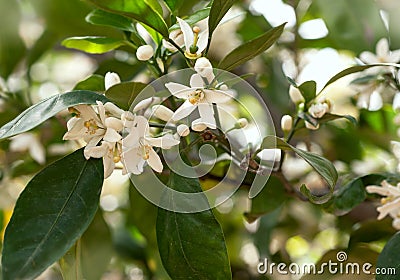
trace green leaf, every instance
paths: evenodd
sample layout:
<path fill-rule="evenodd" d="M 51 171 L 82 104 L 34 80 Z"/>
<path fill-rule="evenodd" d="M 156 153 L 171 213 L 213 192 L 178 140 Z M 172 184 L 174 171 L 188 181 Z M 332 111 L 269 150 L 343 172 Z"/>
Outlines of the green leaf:
<path fill-rule="evenodd" d="M 121 108 L 125 110 L 128 110 L 133 102 L 140 92 L 147 87 L 147 84 L 142 83 L 138 82 L 124 82 L 115 85 L 110 88 L 105 92 L 105 96 Z"/>
<path fill-rule="evenodd" d="M 397 232 L 393 227 L 391 219 L 386 219 L 382 220 L 368 220 L 364 222 L 351 233 L 348 247 L 350 248 L 356 246 L 360 243 L 368 243 L 388 239 L 392 236 Z"/>
<path fill-rule="evenodd" d="M 243 44 L 232 51 L 223 58 L 219 63 L 218 68 L 224 70 L 229 71 L 235 68 L 253 58 L 262 53 L 274 44 L 278 39 L 281 35 L 284 29 L 285 23 L 279 26 L 272 29 L 260 36 Z"/>
<path fill-rule="evenodd" d="M 78 91 L 73 91 L 61 94 L 55 95 L 43 100 L 27 109 L 10 122 L 0 128 L 0 139 L 7 138 L 27 131 L 34 128 L 59 112 L 69 107 L 81 104 L 96 104 L 96 100 L 105 103 L 109 101 L 105 96 L 89 91 Z"/>
<path fill-rule="evenodd" d="M 171 12 L 174 13 L 181 7 L 184 2 L 184 0 L 164 0 L 165 3 Z"/>
<path fill-rule="evenodd" d="M 398 275 L 400 274 L 400 256 L 399 252 L 400 248 L 400 233 L 398 232 L 388 241 L 381 253 L 378 257 L 376 266 L 382 270 L 382 268 L 386 268 L 386 270 L 393 269 L 392 274 L 387 274 L 377 275 L 376 278 L 378 280 L 394 280 L 398 279 Z"/>
<path fill-rule="evenodd" d="M 208 23 L 209 29 L 209 38 L 211 38 L 214 31 L 217 27 L 219 23 L 224 16 L 233 5 L 235 1 L 236 0 L 213 0 L 210 11 Z"/>
<path fill-rule="evenodd" d="M 264 138 L 264 139 L 261 145 L 261 149 L 277 148 L 284 150 L 290 150 L 294 152 L 312 166 L 315 171 L 322 176 L 329 185 L 332 191 L 334 187 L 338 178 L 337 172 L 333 164 L 328 160 L 316 154 L 299 149 L 292 146 L 281 139 L 277 137 L 273 136 L 268 136 Z"/>
<path fill-rule="evenodd" d="M 398 68 L 400 68 L 400 64 L 388 63 L 376 63 L 378 64 L 360 65 L 353 66 L 341 71 L 337 74 L 332 77 L 324 86 L 318 94 L 318 95 L 328 86 L 338 80 L 348 75 L 355 73 L 360 72 L 373 67 L 382 66 L 390 66 Z"/>
<path fill-rule="evenodd" d="M 324 123 L 332 121 L 338 119 L 346 119 L 351 122 L 354 126 L 357 126 L 357 121 L 353 116 L 347 115 L 339 115 L 328 113 L 326 113 L 322 118 L 318 119 L 318 123 Z"/>
<path fill-rule="evenodd" d="M 133 1 L 127 0 L 87 0 L 90 2 L 100 8 L 109 12 L 119 14 L 128 17 L 145 24 L 157 31 L 163 35 L 163 37 L 168 37 L 168 29 L 166 24 L 159 10 L 160 6 L 155 0 L 150 1 L 142 0 L 137 0 Z"/>
<path fill-rule="evenodd" d="M 196 23 L 204 19 L 208 16 L 209 16 L 210 10 L 208 7 L 200 10 L 199 10 L 185 18 L 184 19 L 188 24 L 192 26 Z M 177 23 L 176 23 L 169 28 L 170 31 L 175 30 L 180 28 L 179 24 Z"/>
<path fill-rule="evenodd" d="M 300 188 L 300 192 L 307 197 L 309 201 L 315 204 L 321 204 L 325 203 L 331 199 L 332 195 L 332 190 L 329 192 L 321 196 L 312 194 L 312 192 L 307 188 L 305 184 L 302 184 Z"/>
<path fill-rule="evenodd" d="M 94 10 L 86 16 L 85 20 L 90 23 L 95 25 L 106 26 L 116 28 L 125 31 L 131 32 L 135 32 L 136 31 L 131 20 L 123 16 L 116 14 L 107 12 L 103 10 L 97 9 L 95 10 Z"/>
<path fill-rule="evenodd" d="M 298 86 L 298 88 L 302 94 L 306 102 L 307 103 L 313 100 L 316 96 L 316 82 L 314 81 L 307 81 Z"/>
<path fill-rule="evenodd" d="M 83 233 L 92 221 L 98 207 L 99 198 L 103 182 L 103 165 L 101 159 L 93 159 L 85 160 L 82 148 L 45 168 L 30 181 L 18 199 L 12 216 L 5 232 L 2 262 L 3 274 L 3 279 L 20 279 L 35 278 L 49 266 L 62 257 Z"/>
<path fill-rule="evenodd" d="M 104 37 L 90 36 L 85 36 L 81 37 L 71 37 L 66 39 L 62 41 L 62 45 L 66 47 L 80 50 L 89 53 L 96 54 L 100 54 L 108 52 L 117 48 L 125 44 L 125 40 Z"/>
<path fill-rule="evenodd" d="M 90 76 L 84 80 L 76 84 L 73 90 L 89 90 L 99 92 L 103 92 L 105 89 L 104 76 L 95 74 Z"/>
<path fill-rule="evenodd" d="M 251 208 L 249 212 L 244 213 L 245 217 L 248 222 L 253 222 L 260 217 L 273 211 L 279 207 L 284 203 L 287 198 L 286 194 L 285 189 L 280 180 L 275 177 L 271 176 L 259 194 L 251 200 Z"/>
<path fill-rule="evenodd" d="M 211 210 L 195 213 L 177 213 L 159 208 L 158 212 L 156 232 L 160 255 L 165 268 L 172 279 L 231 279 L 231 272 L 223 233 L 219 224 L 215 218 Z M 202 192 L 198 179 L 188 178 L 172 173 L 169 182 L 170 187 L 177 191 L 186 193 L 193 192 Z M 172 207 L 177 206 L 173 192 L 169 192 L 167 196 L 166 195 L 161 199 L 166 199 Z M 180 204 L 185 203 L 190 207 L 191 201 L 179 201 Z M 207 198 L 203 195 L 204 203 L 208 203 Z"/>

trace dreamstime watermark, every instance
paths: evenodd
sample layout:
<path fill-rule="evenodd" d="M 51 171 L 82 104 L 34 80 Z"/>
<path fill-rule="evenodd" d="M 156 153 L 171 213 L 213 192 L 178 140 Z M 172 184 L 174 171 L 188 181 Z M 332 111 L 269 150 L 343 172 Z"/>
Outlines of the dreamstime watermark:
<path fill-rule="evenodd" d="M 330 260 L 326 262 L 322 262 L 321 264 L 308 263 L 302 264 L 292 263 L 288 264 L 284 263 L 277 263 L 271 262 L 266 258 L 257 264 L 257 272 L 261 274 L 266 274 L 271 275 L 275 274 L 284 275 L 307 275 L 305 274 L 318 275 L 329 274 L 334 275 L 338 274 L 345 275 L 359 275 L 363 274 L 368 275 L 398 275 L 395 267 L 374 267 L 371 263 L 367 262 L 363 263 L 347 262 L 348 257 L 346 253 L 342 251 L 339 251 L 336 256 L 336 260 Z"/>

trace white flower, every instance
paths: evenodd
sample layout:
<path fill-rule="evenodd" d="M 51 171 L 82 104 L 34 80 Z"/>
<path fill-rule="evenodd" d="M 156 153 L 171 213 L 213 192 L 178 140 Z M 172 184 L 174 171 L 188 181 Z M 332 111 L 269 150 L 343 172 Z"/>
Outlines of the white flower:
<path fill-rule="evenodd" d="M 392 106 L 394 111 L 398 111 L 400 108 L 400 92 L 396 92 L 396 93 L 394 97 Z"/>
<path fill-rule="evenodd" d="M 10 137 L 11 142 L 9 147 L 10 151 L 18 152 L 22 152 L 29 151 L 29 153 L 34 160 L 40 164 L 44 164 L 45 162 L 45 149 L 39 140 L 37 135 L 36 135 L 32 133 L 23 133 L 18 135 L 11 138 Z"/>
<path fill-rule="evenodd" d="M 121 141 L 113 143 L 105 141 L 102 141 L 100 146 L 96 146 L 88 148 L 84 156 L 95 158 L 103 158 L 104 174 L 104 178 L 108 178 L 112 173 L 115 167 L 115 164 L 120 161 L 122 149 L 121 145 Z"/>
<path fill-rule="evenodd" d="M 87 144 L 84 151 L 86 159 L 91 158 L 88 154 L 89 149 L 96 146 L 102 139 L 111 143 L 115 143 L 122 139 L 122 137 L 119 133 L 123 128 L 123 124 L 121 120 L 114 117 L 106 116 L 105 107 L 101 101 L 97 101 L 97 108 L 98 112 L 96 112 L 91 105 L 78 105 L 74 107 L 77 115 L 69 120 L 67 123 L 68 130 L 63 137 L 64 140 L 76 140 L 83 139 Z"/>
<path fill-rule="evenodd" d="M 129 134 L 122 140 L 123 150 L 122 157 L 124 166 L 127 172 L 135 174 L 142 174 L 144 165 L 147 162 L 154 171 L 158 172 L 162 172 L 163 166 L 159 155 L 154 151 L 153 147 L 160 147 L 166 149 L 179 144 L 179 140 L 174 139 L 172 135 L 168 134 L 161 137 L 155 138 L 149 136 L 149 125 L 147 119 L 142 116 L 136 116 Z"/>
<path fill-rule="evenodd" d="M 293 124 L 293 120 L 291 116 L 289 115 L 284 115 L 283 117 L 282 115 L 281 122 L 281 127 L 283 131 L 290 131 L 292 128 Z"/>
<path fill-rule="evenodd" d="M 143 45 L 139 47 L 136 52 L 136 57 L 137 55 L 138 60 L 142 61 L 146 61 L 150 59 L 154 54 L 154 50 L 152 46 L 150 45 Z"/>
<path fill-rule="evenodd" d="M 321 118 L 327 113 L 330 111 L 329 104 L 325 102 L 324 103 L 320 103 L 312 104 L 308 110 L 311 116 L 315 118 Z"/>
<path fill-rule="evenodd" d="M 197 59 L 194 67 L 195 71 L 203 77 L 207 78 L 208 82 L 211 83 L 215 77 L 215 74 L 214 76 L 212 65 L 208 59 L 204 57 L 200 57 L 202 58 Z"/>
<path fill-rule="evenodd" d="M 378 220 L 382 219 L 386 216 L 389 215 L 394 219 L 392 224 L 395 228 L 400 229 L 400 184 L 397 184 L 397 186 L 393 186 L 386 181 L 382 181 L 381 186 L 367 186 L 366 189 L 368 193 L 375 193 L 385 197 L 381 199 L 381 204 L 383 204 L 376 209 L 379 213 Z"/>
<path fill-rule="evenodd" d="M 300 90 L 292 85 L 290 85 L 289 91 L 289 95 L 292 101 L 295 105 L 297 105 L 301 103 L 305 102 L 305 100 L 300 91 Z"/>
<path fill-rule="evenodd" d="M 105 90 L 107 90 L 111 87 L 116 84 L 121 83 L 121 80 L 118 74 L 113 72 L 107 72 L 104 79 L 105 85 Z"/>
<path fill-rule="evenodd" d="M 183 33 L 184 40 L 185 46 L 185 56 L 190 59 L 196 59 L 200 57 L 207 46 L 208 40 L 208 33 L 209 35 L 208 27 L 203 29 L 198 26 L 193 26 L 193 30 L 187 22 L 177 17 L 178 23 Z"/>
<path fill-rule="evenodd" d="M 360 59 L 364 62 L 369 64 L 382 63 L 396 63 L 400 61 L 400 50 L 390 51 L 389 48 L 389 44 L 387 39 L 386 38 L 382 38 L 377 42 L 376 49 L 376 54 L 372 53 L 368 51 L 365 51 L 360 54 Z"/>
<path fill-rule="evenodd" d="M 213 89 L 206 89 L 202 77 L 198 74 L 193 74 L 190 80 L 190 87 L 180 84 L 171 82 L 166 84 L 165 85 L 174 97 L 185 99 L 185 102 L 177 109 L 172 117 L 172 121 L 177 121 L 186 117 L 192 113 L 197 107 L 202 121 L 202 122 L 212 129 L 216 129 L 216 124 L 213 107 L 213 103 L 218 104 L 224 103 L 230 100 L 232 96 L 229 91 L 225 91 Z"/>
<path fill-rule="evenodd" d="M 374 84 L 370 84 L 368 85 L 359 85 L 358 84 L 357 89 L 360 93 L 357 100 L 357 106 L 360 108 L 366 109 L 370 111 L 377 111 L 381 109 L 383 105 L 383 100 L 381 94 L 381 93 L 384 89 L 385 88 L 381 85 L 378 86 Z"/>

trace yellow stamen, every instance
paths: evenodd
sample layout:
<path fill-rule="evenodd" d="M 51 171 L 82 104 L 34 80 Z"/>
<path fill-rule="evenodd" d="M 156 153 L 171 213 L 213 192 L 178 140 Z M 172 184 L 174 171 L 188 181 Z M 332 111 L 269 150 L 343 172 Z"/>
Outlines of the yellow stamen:
<path fill-rule="evenodd" d="M 200 89 L 198 89 L 193 92 L 190 92 L 188 95 L 188 99 L 191 104 L 195 105 L 199 103 L 204 97 L 204 92 Z"/>
<path fill-rule="evenodd" d="M 388 203 L 392 201 L 393 201 L 393 197 L 385 197 L 387 198 L 382 198 L 381 200 L 381 204 L 383 204 L 383 205 Z"/>
<path fill-rule="evenodd" d="M 144 145 L 143 147 L 143 151 L 142 156 L 143 160 L 147 160 L 149 159 L 150 149 L 151 151 L 151 146 L 147 145 Z"/>
<path fill-rule="evenodd" d="M 84 126 L 87 128 L 87 132 L 90 134 L 95 134 L 97 129 L 98 129 L 98 127 L 96 123 L 93 119 L 91 119 L 89 120 L 84 122 Z"/>

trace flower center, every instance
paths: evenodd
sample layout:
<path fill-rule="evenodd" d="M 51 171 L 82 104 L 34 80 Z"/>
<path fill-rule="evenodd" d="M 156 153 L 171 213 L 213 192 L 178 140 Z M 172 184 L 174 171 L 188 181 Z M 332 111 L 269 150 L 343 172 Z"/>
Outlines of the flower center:
<path fill-rule="evenodd" d="M 202 54 L 197 54 L 198 49 L 199 49 L 197 45 L 199 37 L 200 29 L 198 26 L 194 26 L 192 30 L 194 35 L 193 43 L 188 50 L 185 51 L 185 56 L 190 59 L 196 59 L 200 57 L 201 55 Z"/>
<path fill-rule="evenodd" d="M 84 122 L 84 125 L 87 129 L 87 133 L 91 134 L 95 134 L 97 129 L 98 129 L 98 127 L 94 119 L 90 119 L 90 120 Z"/>
<path fill-rule="evenodd" d="M 189 93 L 188 95 L 188 99 L 191 104 L 195 105 L 199 103 L 204 97 L 204 93 L 203 90 L 199 89 L 197 89 L 194 91 Z"/>
<path fill-rule="evenodd" d="M 149 145 L 143 145 L 142 147 L 143 151 L 142 152 L 142 156 L 143 160 L 147 160 L 149 159 L 150 149 L 151 151 L 151 146 Z"/>

